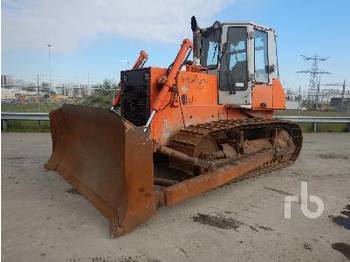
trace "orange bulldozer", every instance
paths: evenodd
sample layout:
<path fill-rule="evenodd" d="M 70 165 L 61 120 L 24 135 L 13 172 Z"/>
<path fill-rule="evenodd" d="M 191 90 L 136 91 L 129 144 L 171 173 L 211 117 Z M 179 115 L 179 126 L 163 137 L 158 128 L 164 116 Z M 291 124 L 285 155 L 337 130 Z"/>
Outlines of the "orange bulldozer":
<path fill-rule="evenodd" d="M 168 68 L 143 67 L 147 54 L 143 51 L 132 69 L 121 72 L 120 91 L 114 100 L 112 109 L 106 109 L 74 105 L 65 105 L 49 114 L 53 146 L 53 152 L 46 166 L 50 170 L 55 170 L 100 211 L 109 220 L 111 236 L 115 237 L 126 233 L 153 216 L 158 207 L 165 206 L 170 207 L 184 200 L 227 183 L 248 177 L 257 172 L 274 170 L 289 165 L 297 159 L 302 145 L 302 133 L 298 124 L 272 118 L 275 110 L 285 109 L 285 94 L 279 78 L 276 42 L 276 35 L 273 29 L 250 23 L 224 23 L 216 22 L 209 28 L 199 28 L 196 19 L 192 17 L 193 42 L 188 39 L 183 40 L 181 47 L 175 59 Z M 193 51 L 193 60 L 188 59 Z"/>

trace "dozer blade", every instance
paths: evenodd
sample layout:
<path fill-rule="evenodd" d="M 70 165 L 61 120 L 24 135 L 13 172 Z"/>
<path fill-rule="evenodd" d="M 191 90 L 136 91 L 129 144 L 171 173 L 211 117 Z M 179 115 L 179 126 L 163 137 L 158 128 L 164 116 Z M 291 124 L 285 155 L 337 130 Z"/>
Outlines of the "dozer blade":
<path fill-rule="evenodd" d="M 62 107 L 50 113 L 50 124 L 53 146 L 53 152 L 46 166 L 47 169 L 56 171 L 68 181 L 73 187 L 90 201 L 110 222 L 111 236 L 115 237 L 126 233 L 139 224 L 143 223 L 155 213 L 155 197 L 153 185 L 154 178 L 153 173 L 153 159 L 152 142 L 148 133 L 143 131 L 143 127 L 136 127 L 119 116 L 107 110 L 73 105 L 63 105 Z"/>

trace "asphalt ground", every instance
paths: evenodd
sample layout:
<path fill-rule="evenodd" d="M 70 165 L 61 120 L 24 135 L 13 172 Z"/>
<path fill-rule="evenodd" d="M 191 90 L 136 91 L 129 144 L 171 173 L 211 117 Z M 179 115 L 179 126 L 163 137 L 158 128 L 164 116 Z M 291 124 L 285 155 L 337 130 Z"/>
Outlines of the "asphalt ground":
<path fill-rule="evenodd" d="M 51 154 L 51 142 L 49 134 L 17 133 L 3 133 L 2 138 L 2 261 L 178 261 L 350 261 L 350 233 L 349 229 L 350 197 L 350 133 L 327 133 L 305 134 L 303 148 L 300 156 L 294 165 L 259 177 L 224 186 L 193 198 L 171 208 L 161 207 L 154 217 L 128 234 L 116 239 L 110 239 L 107 220 L 62 178 L 54 172 L 46 172 L 43 166 Z M 305 216 L 301 209 L 300 194 L 302 181 L 307 182 L 308 195 L 318 196 L 324 205 L 324 211 L 318 218 L 312 219 Z M 284 199 L 296 195 L 300 200 L 291 204 L 291 219 L 284 218 Z M 308 208 L 313 213 L 317 208 L 317 204 L 309 202 Z"/>

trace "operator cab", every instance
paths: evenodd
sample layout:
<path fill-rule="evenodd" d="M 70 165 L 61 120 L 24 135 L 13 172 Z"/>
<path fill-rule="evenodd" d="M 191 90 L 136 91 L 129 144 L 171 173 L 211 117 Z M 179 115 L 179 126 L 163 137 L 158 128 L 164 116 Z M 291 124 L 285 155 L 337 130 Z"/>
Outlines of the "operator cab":
<path fill-rule="evenodd" d="M 216 22 L 211 27 L 204 29 L 200 29 L 197 25 L 195 19 L 192 22 L 192 28 L 194 35 L 194 63 L 208 69 L 209 74 L 214 74 L 218 76 L 219 104 L 248 108 L 252 108 L 252 91 L 255 85 L 270 87 L 271 89 L 273 79 L 278 79 L 278 63 L 277 56 L 276 35 L 273 29 L 265 27 L 249 22 L 222 23 Z"/>

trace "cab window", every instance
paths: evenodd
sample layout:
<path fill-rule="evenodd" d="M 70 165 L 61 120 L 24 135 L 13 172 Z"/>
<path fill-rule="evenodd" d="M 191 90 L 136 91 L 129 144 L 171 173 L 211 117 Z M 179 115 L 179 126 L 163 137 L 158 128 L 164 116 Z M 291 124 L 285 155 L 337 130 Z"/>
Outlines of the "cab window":
<path fill-rule="evenodd" d="M 218 42 L 210 41 L 208 43 L 208 49 L 206 65 L 209 68 L 216 67 L 216 66 L 218 62 L 218 57 L 219 51 L 218 53 L 219 48 L 219 44 Z"/>
<path fill-rule="evenodd" d="M 202 50 L 201 65 L 208 68 L 209 69 L 213 69 L 217 68 L 219 58 L 221 29 L 216 29 L 210 28 L 205 31 L 202 36 L 201 42 Z"/>
<path fill-rule="evenodd" d="M 255 81 L 258 83 L 268 83 L 269 81 L 268 66 L 269 65 L 268 60 L 268 36 L 267 32 L 260 31 L 256 31 L 254 40 L 255 50 Z"/>

